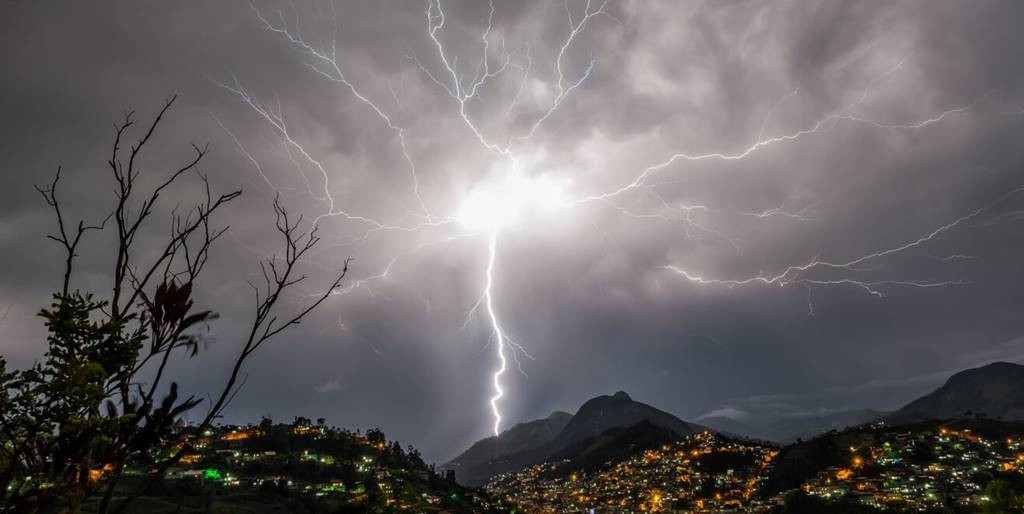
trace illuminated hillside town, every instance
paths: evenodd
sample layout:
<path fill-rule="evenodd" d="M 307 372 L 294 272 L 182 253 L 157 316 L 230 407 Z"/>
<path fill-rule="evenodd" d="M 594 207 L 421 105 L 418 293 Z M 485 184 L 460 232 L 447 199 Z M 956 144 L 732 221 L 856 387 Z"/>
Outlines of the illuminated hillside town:
<path fill-rule="evenodd" d="M 968 428 L 956 429 L 942 426 L 920 430 L 905 426 L 886 431 L 883 425 L 875 425 L 871 431 L 855 431 L 835 437 L 834 441 L 848 441 L 848 463 L 843 466 L 830 466 L 802 484 L 801 489 L 807 493 L 827 499 L 851 495 L 863 503 L 883 509 L 930 510 L 938 511 L 958 506 L 969 512 L 981 510 L 990 499 L 986 486 L 998 477 L 1017 482 L 1024 479 L 1024 438 L 1019 434 L 1001 437 L 983 436 Z"/>
<path fill-rule="evenodd" d="M 187 437 L 187 450 L 163 480 L 163 489 L 193 498 L 216 498 L 221 502 L 237 498 L 266 502 L 276 498 L 290 511 L 331 512 L 367 512 L 372 510 L 422 512 L 487 512 L 483 506 L 474 504 L 476 500 L 474 492 L 458 485 L 450 473 L 442 474 L 423 461 L 418 451 L 410 447 L 403 449 L 399 443 L 387 441 L 382 431 L 374 429 L 361 433 L 325 426 L 323 418 L 316 422 L 300 417 L 291 424 L 275 424 L 267 420 L 258 425 L 238 426 L 219 426 Z M 99 469 L 91 472 L 91 481 L 101 481 L 110 470 Z M 128 469 L 126 475 L 144 476 L 143 469 Z M 158 454 L 151 456 L 156 463 L 167 457 Z"/>
<path fill-rule="evenodd" d="M 969 422 L 888 426 L 883 422 L 826 435 L 782 448 L 771 444 L 740 440 L 710 432 L 703 432 L 588 469 L 577 469 L 572 459 L 544 463 L 496 476 L 480 491 L 458 486 L 451 472 L 442 473 L 424 463 L 416 450 L 388 442 L 381 431 L 349 432 L 299 418 L 292 424 L 222 426 L 188 437 L 190 449 L 166 475 L 165 487 L 196 491 L 222 497 L 238 494 L 268 494 L 301 499 L 321 507 L 330 504 L 369 509 L 375 506 L 393 512 L 625 513 L 644 512 L 774 512 L 796 495 L 828 502 L 844 499 L 885 511 L 974 512 L 987 505 L 993 480 L 1024 482 L 1024 433 L 995 436 L 957 425 Z M 780 488 L 795 465 L 808 475 L 796 487 Z M 110 469 L 91 470 L 90 479 L 99 482 Z M 128 470 L 127 475 L 142 475 L 142 470 Z"/>
<path fill-rule="evenodd" d="M 990 502 L 988 485 L 998 479 L 1018 482 L 1024 479 L 1024 445 L 1021 434 L 997 438 L 982 436 L 969 428 L 925 427 L 888 427 L 882 422 L 870 426 L 833 434 L 791 447 L 795 453 L 802 444 L 850 442 L 834 465 L 825 466 L 793 489 L 774 491 L 780 450 L 773 446 L 738 441 L 705 432 L 657 449 L 643 451 L 624 461 L 612 463 L 592 472 L 559 473 L 570 461 L 545 463 L 495 477 L 485 488 L 491 494 L 527 513 L 732 512 L 771 512 L 781 509 L 793 495 L 805 495 L 827 502 L 840 499 L 853 500 L 883 511 L 976 512 Z"/>
<path fill-rule="evenodd" d="M 728 440 L 705 431 L 676 443 L 644 451 L 601 471 L 590 473 L 572 472 L 567 476 L 560 476 L 559 467 L 570 465 L 569 461 L 542 464 L 496 477 L 486 488 L 488 492 L 522 508 L 524 512 L 550 513 L 567 512 L 681 512 L 746 508 L 763 504 L 756 495 L 760 485 L 767 477 L 772 460 L 779 452 L 774 448 Z"/>

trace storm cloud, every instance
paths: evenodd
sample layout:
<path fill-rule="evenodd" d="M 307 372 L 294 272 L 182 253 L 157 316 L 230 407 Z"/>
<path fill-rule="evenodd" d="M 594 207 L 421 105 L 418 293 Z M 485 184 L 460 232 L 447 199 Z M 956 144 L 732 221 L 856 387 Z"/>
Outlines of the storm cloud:
<path fill-rule="evenodd" d="M 513 172 L 558 183 L 564 201 L 552 209 L 529 208 L 498 234 L 493 296 L 504 329 L 527 350 L 504 376 L 504 425 L 574 408 L 590 397 L 619 390 L 690 420 L 708 413 L 806 412 L 849 407 L 892 408 L 935 386 L 949 372 L 992 360 L 1024 360 L 1023 194 L 1010 194 L 1024 184 L 1024 70 L 1021 2 L 613 2 L 578 26 L 598 2 L 495 2 L 490 32 L 487 2 L 421 2 L 118 2 L 98 4 L 8 1 L 0 5 L 0 299 L 3 354 L 15 365 L 28 365 L 45 351 L 39 311 L 58 285 L 61 254 L 45 237 L 53 217 L 31 187 L 64 166 L 68 207 L 76 217 L 101 218 L 113 197 L 105 165 L 116 124 L 130 108 L 144 121 L 172 94 L 181 95 L 143 163 L 153 181 L 190 153 L 189 142 L 210 142 L 212 153 L 202 167 L 218 190 L 245 190 L 220 220 L 232 228 L 214 254 L 203 287 L 202 305 L 222 313 L 205 358 L 178 362 L 175 374 L 195 392 L 217 387 L 247 315 L 258 259 L 275 250 L 269 201 L 279 192 L 286 206 L 319 222 L 324 241 L 307 271 L 321 279 L 353 257 L 346 287 L 311 318 L 259 352 L 248 365 L 247 384 L 229 409 L 229 422 L 316 416 L 349 428 L 381 426 L 390 437 L 421 447 L 430 460 L 444 460 L 491 431 L 491 375 L 496 363 L 489 322 L 479 307 L 488 259 L 488 236 L 453 219 L 473 192 Z M 843 269 L 813 268 L 791 283 L 721 283 L 774 275 L 815 260 L 842 263 L 909 244 L 977 211 L 926 241 Z M 102 291 L 108 281 L 103 235 L 85 243 L 79 287 Z M 481 75 L 485 32 L 491 77 L 463 107 L 454 97 Z M 238 93 L 242 92 L 285 123 L 293 145 Z M 164 198 L 168 209 L 199 191 L 185 186 Z M 336 70 L 289 36 L 336 61 Z M 383 222 L 387 227 L 347 218 L 342 212 Z"/>

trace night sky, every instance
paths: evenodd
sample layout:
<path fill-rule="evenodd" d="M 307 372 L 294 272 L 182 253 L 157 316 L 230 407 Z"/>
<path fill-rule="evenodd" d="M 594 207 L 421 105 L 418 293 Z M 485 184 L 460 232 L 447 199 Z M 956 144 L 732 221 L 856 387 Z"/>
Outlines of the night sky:
<path fill-rule="evenodd" d="M 177 362 L 174 373 L 190 392 L 217 388 L 250 312 L 258 259 L 276 250 L 270 202 L 277 190 L 286 206 L 318 222 L 324 241 L 309 263 L 310 282 L 291 300 L 296 305 L 352 256 L 345 286 L 311 317 L 252 357 L 245 387 L 228 410 L 228 421 L 289 420 L 298 414 L 351 428 L 382 427 L 389 436 L 420 447 L 429 460 L 444 461 L 493 430 L 490 400 L 498 347 L 484 295 L 493 234 L 492 307 L 504 333 L 503 428 L 619 390 L 691 421 L 714 412 L 741 420 L 854 408 L 894 408 L 935 387 L 956 370 L 997 360 L 1024 361 L 1024 148 L 1024 2 L 651 2 L 643 1 L 495 2 L 445 1 L 281 2 L 0 2 L 0 305 L 3 353 L 14 366 L 27 366 L 46 349 L 39 311 L 60 284 L 61 248 L 44 238 L 55 220 L 31 185 L 47 182 L 62 164 L 69 216 L 101 220 L 114 200 L 107 161 L 115 125 L 130 108 L 144 122 L 173 94 L 180 95 L 144 159 L 144 181 L 155 181 L 191 155 L 190 142 L 211 144 L 202 168 L 219 192 L 241 187 L 244 196 L 225 210 L 219 223 L 231 226 L 200 285 L 202 306 L 221 313 L 201 358 Z M 76 286 L 103 294 L 109 287 L 109 233 L 84 242 Z M 191 202 L 200 191 L 194 181 L 162 197 L 164 209 Z M 154 238 L 167 228 L 167 215 L 152 224 Z"/>

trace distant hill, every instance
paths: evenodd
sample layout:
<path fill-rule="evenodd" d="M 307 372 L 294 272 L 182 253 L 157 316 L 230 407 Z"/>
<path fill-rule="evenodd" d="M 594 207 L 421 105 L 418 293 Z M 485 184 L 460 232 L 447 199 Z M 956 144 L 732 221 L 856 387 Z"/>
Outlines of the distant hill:
<path fill-rule="evenodd" d="M 484 483 L 492 476 L 542 462 L 556 455 L 563 454 L 579 442 L 602 435 L 612 429 L 632 427 L 646 421 L 665 432 L 679 438 L 705 430 L 704 427 L 688 423 L 670 414 L 649 405 L 633 401 L 629 395 L 620 391 L 611 396 L 603 395 L 585 402 L 575 414 L 557 413 L 548 418 L 518 425 L 496 437 L 490 437 L 477 443 L 441 468 L 453 470 L 461 484 L 478 485 Z"/>
<path fill-rule="evenodd" d="M 1024 366 L 1006 362 L 997 362 L 988 365 L 959 372 L 948 379 L 945 384 L 933 392 L 912 402 L 885 418 L 889 423 L 905 423 L 933 419 L 970 418 L 977 415 L 1006 420 L 1024 420 Z"/>
<path fill-rule="evenodd" d="M 773 441 L 784 443 L 794 442 L 798 439 L 807 439 L 832 430 L 842 430 L 849 427 L 854 427 L 875 421 L 888 414 L 887 412 L 870 409 L 857 409 L 806 417 L 797 417 L 780 420 L 771 425 L 770 429 L 776 436 Z"/>
<path fill-rule="evenodd" d="M 757 421 L 738 420 L 730 417 L 720 416 L 707 416 L 697 419 L 701 424 L 710 428 L 720 433 L 743 439 L 758 439 L 773 440 L 765 436 Z"/>
<path fill-rule="evenodd" d="M 808 416 L 793 416 L 771 419 L 740 421 L 724 417 L 707 417 L 700 420 L 704 424 L 717 430 L 734 436 L 780 443 L 789 443 L 801 439 L 808 439 L 831 430 L 841 430 L 848 427 L 854 427 L 880 419 L 890 413 L 869 409 L 858 409 Z"/>
<path fill-rule="evenodd" d="M 980 416 L 1013 421 L 1024 421 L 1024 365 L 1005 362 L 998 362 L 954 374 L 938 389 L 909 403 L 893 413 L 869 409 L 851 410 L 813 416 L 786 416 L 737 420 L 725 417 L 708 417 L 699 419 L 704 424 L 726 434 L 789 444 L 799 439 L 808 439 L 831 430 L 840 430 L 880 420 L 893 424 L 902 424 L 930 420 L 969 418 Z"/>

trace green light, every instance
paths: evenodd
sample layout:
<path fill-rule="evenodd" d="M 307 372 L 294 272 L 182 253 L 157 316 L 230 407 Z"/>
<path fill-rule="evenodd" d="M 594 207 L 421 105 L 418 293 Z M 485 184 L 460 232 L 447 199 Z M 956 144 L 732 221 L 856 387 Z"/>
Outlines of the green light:
<path fill-rule="evenodd" d="M 221 480 L 222 478 L 221 472 L 218 469 L 209 469 L 205 470 L 204 475 L 204 479 L 211 480 Z"/>

